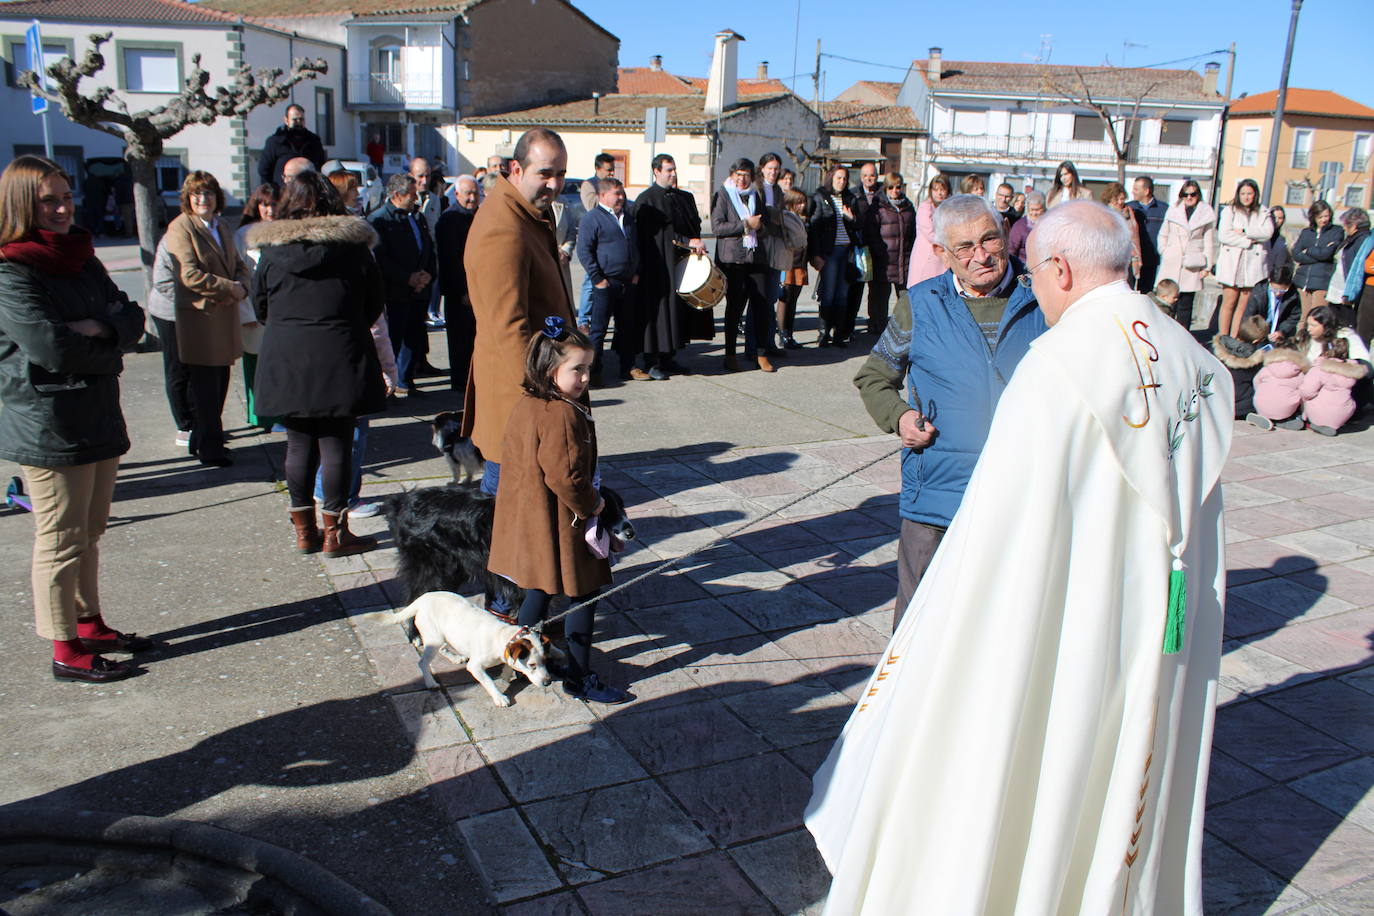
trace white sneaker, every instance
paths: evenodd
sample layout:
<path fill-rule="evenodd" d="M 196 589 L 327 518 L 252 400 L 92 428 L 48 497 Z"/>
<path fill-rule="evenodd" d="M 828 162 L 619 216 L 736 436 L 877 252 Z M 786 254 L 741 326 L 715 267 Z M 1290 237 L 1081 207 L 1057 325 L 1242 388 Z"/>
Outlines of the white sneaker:
<path fill-rule="evenodd" d="M 355 505 L 348 509 L 348 515 L 353 518 L 364 518 L 373 517 L 379 514 L 382 510 L 381 503 L 376 501 L 360 501 Z"/>
<path fill-rule="evenodd" d="M 175 445 L 184 448 L 189 447 L 191 435 L 190 430 L 178 430 L 175 435 Z"/>

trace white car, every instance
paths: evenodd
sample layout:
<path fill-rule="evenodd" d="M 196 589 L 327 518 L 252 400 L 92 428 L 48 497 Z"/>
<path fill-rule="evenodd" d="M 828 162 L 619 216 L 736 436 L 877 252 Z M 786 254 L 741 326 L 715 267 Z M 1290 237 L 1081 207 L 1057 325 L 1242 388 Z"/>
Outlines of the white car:
<path fill-rule="evenodd" d="M 376 168 L 369 162 L 354 160 L 343 160 L 331 159 L 326 162 L 320 171 L 326 176 L 340 169 L 344 169 L 355 174 L 359 180 L 359 197 L 364 217 L 368 216 L 382 205 L 384 198 L 384 183 Z"/>

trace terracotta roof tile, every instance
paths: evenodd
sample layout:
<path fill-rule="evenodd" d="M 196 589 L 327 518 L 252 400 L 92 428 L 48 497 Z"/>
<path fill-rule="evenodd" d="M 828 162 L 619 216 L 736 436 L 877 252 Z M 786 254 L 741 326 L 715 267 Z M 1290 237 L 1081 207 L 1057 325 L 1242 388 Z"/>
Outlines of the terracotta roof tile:
<path fill-rule="evenodd" d="M 861 101 L 872 98 L 880 99 L 888 103 L 895 103 L 903 83 L 897 82 L 866 80 L 859 80 L 836 97 L 838 101 Z"/>
<path fill-rule="evenodd" d="M 710 119 L 704 114 L 704 94 L 618 94 L 605 95 L 598 101 L 587 99 L 489 115 L 467 117 L 461 122 L 465 126 L 510 126 L 514 127 L 574 125 L 613 128 L 631 127 L 637 129 L 643 127 L 645 108 L 665 106 L 668 110 L 668 129 L 702 129 Z M 725 119 L 757 105 L 769 103 L 787 97 L 788 92 L 769 96 L 755 96 L 743 101 L 740 106 L 724 113 Z"/>
<path fill-rule="evenodd" d="M 351 14 L 356 16 L 369 15 L 393 15 L 451 11 L 456 14 L 477 5 L 483 0 L 209 0 L 201 6 L 210 5 L 219 10 L 236 15 L 266 19 L 297 16 Z"/>
<path fill-rule="evenodd" d="M 1065 92 L 1081 92 L 1080 75 L 1096 99 L 1133 99 L 1143 94 L 1145 98 L 1178 101 L 1222 101 L 1216 93 L 1204 91 L 1202 75 L 1190 70 L 1172 70 L 1152 68 L 1124 68 L 943 60 L 941 78 L 932 84 L 928 75 L 926 60 L 912 62 L 929 85 L 943 91 L 1008 92 L 1053 96 Z"/>
<path fill-rule="evenodd" d="M 709 79 L 702 77 L 686 77 L 647 67 L 623 67 L 618 69 L 618 92 L 628 94 L 705 94 Z M 789 88 L 780 80 L 768 78 L 764 79 L 737 79 L 737 94 L 741 97 L 759 95 L 768 95 L 787 92 Z"/>
<path fill-rule="evenodd" d="M 143 21 L 205 23 L 238 22 L 238 16 L 224 13 L 203 5 L 174 0 L 11 0 L 0 5 L 0 14 L 3 18 L 120 21 Z"/>
<path fill-rule="evenodd" d="M 1374 109 L 1329 90 L 1318 90 L 1289 87 L 1285 101 L 1285 113 L 1290 114 L 1321 115 L 1347 118 L 1374 119 Z M 1247 96 L 1233 101 L 1230 107 L 1230 115 L 1273 114 L 1277 101 L 1277 89 Z"/>
<path fill-rule="evenodd" d="M 826 130 L 842 134 L 846 129 L 857 130 L 885 130 L 918 131 L 921 126 L 910 106 L 886 105 L 874 105 L 861 102 L 843 101 L 821 102 L 820 111 Z"/>

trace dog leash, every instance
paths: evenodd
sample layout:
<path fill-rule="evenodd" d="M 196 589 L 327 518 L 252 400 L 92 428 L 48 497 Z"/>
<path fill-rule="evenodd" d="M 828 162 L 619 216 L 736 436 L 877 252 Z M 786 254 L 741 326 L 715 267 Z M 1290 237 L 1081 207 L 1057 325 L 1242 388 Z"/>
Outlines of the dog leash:
<path fill-rule="evenodd" d="M 560 620 L 580 609 L 621 591 L 736 537 L 757 524 L 899 453 L 904 446 L 900 446 L 871 460 L 861 466 L 795 498 L 756 518 L 748 520 L 732 531 L 721 535 L 711 541 L 680 556 L 666 560 L 651 569 L 588 600 L 577 604 L 530 627 L 534 632 L 541 632 L 544 627 Z"/>

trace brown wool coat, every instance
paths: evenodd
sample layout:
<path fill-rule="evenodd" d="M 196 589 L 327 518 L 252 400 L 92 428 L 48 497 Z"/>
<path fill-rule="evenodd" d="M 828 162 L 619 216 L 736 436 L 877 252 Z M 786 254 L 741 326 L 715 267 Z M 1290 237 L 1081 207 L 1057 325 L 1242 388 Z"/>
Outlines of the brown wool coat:
<path fill-rule="evenodd" d="M 242 355 L 241 324 L 238 301 L 232 291 L 234 281 L 241 282 L 246 290 L 250 283 L 250 274 L 238 252 L 230 229 L 221 217 L 218 245 L 200 220 L 184 213 L 174 219 L 166 231 L 164 242 L 177 271 L 175 303 L 178 354 L 181 362 L 191 365 L 229 366 Z"/>
<path fill-rule="evenodd" d="M 522 394 L 512 410 L 504 443 L 488 569 L 513 580 L 519 587 L 575 597 L 586 595 L 611 582 L 609 562 L 594 555 L 585 542 L 585 521 L 601 499 L 592 484 L 597 454 L 594 426 L 579 410 L 564 400 L 550 401 Z"/>
<path fill-rule="evenodd" d="M 463 257 L 476 324 L 473 360 L 466 386 L 463 434 L 469 435 L 487 459 L 501 464 L 507 419 L 522 393 L 526 348 L 531 335 L 543 327 L 546 316 L 562 316 L 570 328 L 576 324 L 569 289 L 561 267 L 553 227 L 548 218 L 521 196 L 506 178 L 498 178 L 474 218 Z"/>

